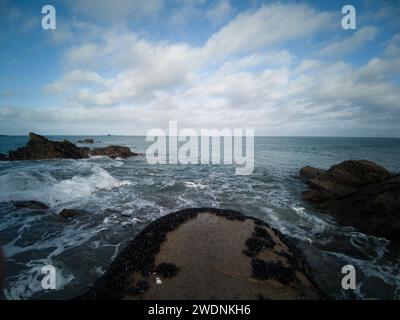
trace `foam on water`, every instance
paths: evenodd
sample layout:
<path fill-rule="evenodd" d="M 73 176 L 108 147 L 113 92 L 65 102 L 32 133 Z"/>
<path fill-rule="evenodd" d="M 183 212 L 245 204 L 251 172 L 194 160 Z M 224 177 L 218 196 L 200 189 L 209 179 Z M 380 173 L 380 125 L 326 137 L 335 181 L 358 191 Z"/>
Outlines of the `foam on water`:
<path fill-rule="evenodd" d="M 13 299 L 25 299 L 30 297 L 36 293 L 43 291 L 41 284 L 41 276 L 42 278 L 41 268 L 46 265 L 52 265 L 56 267 L 57 271 L 57 290 L 61 290 L 76 277 L 71 272 L 67 271 L 57 258 L 69 249 L 82 245 L 91 239 L 94 235 L 94 231 L 101 231 L 101 227 L 97 227 L 92 232 L 88 232 L 84 225 L 77 226 L 73 225 L 67 225 L 56 236 L 50 237 L 46 236 L 30 244 L 24 246 L 17 243 L 23 238 L 23 233 L 21 229 L 19 234 L 15 239 L 3 246 L 7 259 L 15 260 L 27 253 L 35 251 L 40 252 L 48 252 L 37 259 L 32 259 L 23 262 L 23 269 L 15 275 L 9 280 L 11 284 L 7 287 L 6 296 Z M 25 225 L 28 229 L 30 225 Z"/>
<path fill-rule="evenodd" d="M 42 261 L 38 260 L 32 261 L 27 264 L 28 269 L 29 268 L 30 272 L 20 274 L 13 282 L 12 285 L 5 289 L 5 294 L 6 298 L 10 300 L 16 300 L 27 299 L 31 297 L 36 293 L 43 291 L 41 280 L 43 276 L 41 272 L 42 268 L 46 262 L 44 258 Z M 70 283 L 74 280 L 74 276 L 70 274 L 66 274 L 64 270 L 58 270 L 56 278 L 56 289 L 61 290 Z"/>
<path fill-rule="evenodd" d="M 206 188 L 206 185 L 199 183 L 191 182 L 188 181 L 184 182 L 184 185 L 188 188 L 195 188 L 202 189 Z"/>
<path fill-rule="evenodd" d="M 58 181 L 49 172 L 33 170 L 21 171 L 13 171 L 0 176 L 0 202 L 4 202 L 16 200 L 34 200 L 43 202 L 50 206 L 73 201 L 82 198 L 89 198 L 94 192 L 102 190 L 111 190 L 118 187 L 129 185 L 129 181 L 121 181 L 115 178 L 108 172 L 104 169 L 98 166 L 93 166 L 87 175 L 75 175 L 71 178 Z"/>

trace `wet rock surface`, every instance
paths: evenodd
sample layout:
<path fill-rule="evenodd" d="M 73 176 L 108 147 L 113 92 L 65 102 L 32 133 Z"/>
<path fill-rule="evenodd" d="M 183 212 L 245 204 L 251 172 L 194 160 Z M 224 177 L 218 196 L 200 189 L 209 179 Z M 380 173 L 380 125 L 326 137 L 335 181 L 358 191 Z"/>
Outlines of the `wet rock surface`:
<path fill-rule="evenodd" d="M 303 199 L 309 202 L 322 211 L 332 214 L 340 224 L 356 227 L 362 232 L 400 242 L 400 175 L 393 176 L 384 168 L 372 162 L 364 160 L 349 160 L 333 166 L 326 171 L 309 167 L 301 168 L 299 177 L 308 184 L 309 189 L 302 194 Z"/>
<path fill-rule="evenodd" d="M 17 208 L 27 208 L 37 210 L 46 210 L 50 208 L 45 204 L 41 202 L 37 201 L 13 201 L 12 204 Z"/>
<path fill-rule="evenodd" d="M 78 299 L 261 299 L 319 299 L 323 296 L 313 280 L 311 270 L 302 254 L 283 235 L 260 220 L 245 216 L 235 211 L 205 208 L 181 210 L 158 219 L 149 225 L 129 243 L 125 249 L 114 261 L 108 270 L 87 292 Z M 248 239 L 259 239 L 264 246 L 257 243 L 253 246 Z"/>
<path fill-rule="evenodd" d="M 69 209 L 63 209 L 59 214 L 60 217 L 65 220 L 68 220 L 86 213 L 87 212 L 81 211 L 83 210 Z"/>
<path fill-rule="evenodd" d="M 82 147 L 78 147 L 74 144 L 66 140 L 60 142 L 58 141 L 51 141 L 44 137 L 30 132 L 29 137 L 30 139 L 26 146 L 9 152 L 8 160 L 39 160 L 59 158 L 70 159 L 82 159 L 94 155 L 98 156 L 101 155 L 108 156 L 112 158 L 120 157 L 121 158 L 126 158 L 138 155 L 130 150 L 128 147 L 115 146 L 111 146 L 103 148 L 98 148 L 91 150 L 90 148 Z M 85 139 L 93 142 L 85 142 L 88 143 L 94 143 L 93 139 Z"/>
<path fill-rule="evenodd" d="M 8 160 L 8 156 L 5 155 L 0 153 L 0 161 L 8 161 L 9 159 Z"/>

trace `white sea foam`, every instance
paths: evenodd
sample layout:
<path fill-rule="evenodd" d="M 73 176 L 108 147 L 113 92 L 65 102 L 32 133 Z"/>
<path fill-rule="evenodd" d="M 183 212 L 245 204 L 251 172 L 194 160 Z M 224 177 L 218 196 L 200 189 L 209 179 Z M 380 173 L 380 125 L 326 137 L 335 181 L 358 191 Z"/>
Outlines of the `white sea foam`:
<path fill-rule="evenodd" d="M 6 298 L 10 300 L 14 300 L 27 299 L 31 297 L 36 293 L 43 291 L 40 278 L 43 274 L 41 273 L 41 269 L 45 264 L 45 260 L 37 260 L 29 263 L 30 271 L 25 273 L 20 273 L 17 278 L 13 281 L 12 285 L 5 290 L 5 294 Z M 56 289 L 61 290 L 72 281 L 75 277 L 71 274 L 69 274 L 62 270 L 58 270 L 56 280 Z"/>
<path fill-rule="evenodd" d="M 327 222 L 320 218 L 315 215 L 308 214 L 305 210 L 305 208 L 303 207 L 292 206 L 292 208 L 299 216 L 301 218 L 307 221 L 309 225 L 311 225 L 314 233 L 320 233 L 324 231 L 329 225 Z"/>
<path fill-rule="evenodd" d="M 43 202 L 50 206 L 69 202 L 81 198 L 86 198 L 95 192 L 103 190 L 111 190 L 129 184 L 129 181 L 121 181 L 115 178 L 105 170 L 98 166 L 94 166 L 91 170 L 90 174 L 85 176 L 81 175 L 76 175 L 69 179 L 58 181 L 52 176 L 48 172 L 32 175 L 32 172 L 10 172 L 0 176 L 0 201 L 25 200 L 34 200 Z"/>
<path fill-rule="evenodd" d="M 24 263 L 24 270 L 15 275 L 7 288 L 5 292 L 7 298 L 12 299 L 25 299 L 30 297 L 36 293 L 43 291 L 41 284 L 41 268 L 45 265 L 54 265 L 57 270 L 57 277 L 56 282 L 57 290 L 61 290 L 73 280 L 75 276 L 56 263 L 56 257 L 69 249 L 83 244 L 91 239 L 94 234 L 88 232 L 83 226 L 77 230 L 72 224 L 63 229 L 61 234 L 54 238 L 44 238 L 37 241 L 35 243 L 23 246 L 17 244 L 22 235 L 20 234 L 12 241 L 4 245 L 3 248 L 7 259 L 14 259 L 17 255 L 35 250 L 39 251 L 52 249 L 43 257 L 38 259 L 34 259 Z"/>
<path fill-rule="evenodd" d="M 188 188 L 195 188 L 202 189 L 206 188 L 206 185 L 200 183 L 188 182 L 184 182 L 184 185 Z"/>

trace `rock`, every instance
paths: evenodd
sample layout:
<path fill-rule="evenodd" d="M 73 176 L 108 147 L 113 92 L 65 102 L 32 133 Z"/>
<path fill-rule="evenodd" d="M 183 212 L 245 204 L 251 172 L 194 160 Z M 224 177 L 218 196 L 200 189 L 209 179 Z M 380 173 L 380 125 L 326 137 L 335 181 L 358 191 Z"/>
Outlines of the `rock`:
<path fill-rule="evenodd" d="M 305 167 L 300 170 L 300 177 L 310 186 L 310 191 L 305 192 L 303 196 L 308 202 L 321 203 L 331 200 L 336 200 L 349 195 L 357 191 L 360 187 L 368 185 L 382 182 L 390 178 L 390 173 L 384 168 L 372 162 L 364 160 L 349 160 L 333 166 L 329 170 L 325 171 L 311 167 Z"/>
<path fill-rule="evenodd" d="M 139 155 L 131 151 L 130 148 L 118 146 L 111 146 L 103 148 L 99 148 L 92 150 L 88 148 L 77 147 L 77 146 L 66 140 L 61 142 L 55 141 L 51 141 L 44 137 L 33 133 L 29 134 L 30 139 L 26 146 L 11 152 L 10 150 L 8 160 L 34 160 L 58 158 L 73 159 L 80 159 L 87 158 L 92 155 L 104 155 L 113 158 L 119 157 L 124 158 Z"/>
<path fill-rule="evenodd" d="M 85 213 L 84 211 L 73 209 L 63 209 L 59 214 L 59 216 L 65 219 L 70 219 L 83 214 Z"/>
<path fill-rule="evenodd" d="M 82 140 L 77 141 L 79 142 L 77 143 L 88 144 L 94 144 L 94 140 L 90 138 Z"/>
<path fill-rule="evenodd" d="M 372 162 L 365 160 L 349 160 L 333 166 L 326 172 L 338 182 L 352 187 L 358 187 L 371 184 L 383 182 L 384 181 L 391 177 L 390 173 L 384 168 Z"/>
<path fill-rule="evenodd" d="M 138 154 L 131 151 L 128 147 L 114 146 L 109 146 L 102 148 L 98 148 L 91 150 L 90 154 L 96 156 L 107 156 L 111 158 L 115 158 L 119 157 L 122 158 L 126 158 L 134 156 L 137 156 Z"/>
<path fill-rule="evenodd" d="M 134 238 L 112 263 L 107 272 L 83 295 L 77 299 L 157 299 L 261 299 L 320 299 L 323 295 L 312 278 L 311 270 L 304 257 L 281 233 L 259 220 L 233 211 L 207 208 L 182 210 L 162 217 L 150 224 Z M 263 245 L 252 245 L 257 240 Z"/>
<path fill-rule="evenodd" d="M 395 241 L 400 241 L 400 176 L 392 177 L 386 169 L 374 163 L 363 160 L 359 161 L 351 160 L 333 166 L 328 170 L 321 173 L 317 176 L 306 180 L 310 190 L 303 192 L 303 199 L 311 203 L 317 208 L 334 216 L 338 223 L 354 227 L 365 233 L 389 239 Z M 302 169 L 299 174 L 302 175 Z"/>
<path fill-rule="evenodd" d="M 315 168 L 310 166 L 305 166 L 307 167 L 303 167 L 300 171 L 300 177 L 304 180 L 313 179 L 311 178 L 316 178 L 324 172 L 323 170 Z"/>
<path fill-rule="evenodd" d="M 46 210 L 50 208 L 45 204 L 41 202 L 37 201 L 13 201 L 12 203 L 15 207 L 20 208 L 26 208 L 38 210 Z"/>
<path fill-rule="evenodd" d="M 88 158 L 89 154 L 89 148 L 80 148 L 76 146 L 70 142 L 66 140 L 59 142 L 50 141 L 46 138 L 42 136 L 32 133 L 29 134 L 30 139 L 26 146 L 18 149 L 9 153 L 9 160 L 36 160 L 43 159 L 62 158 L 75 159 Z"/>
<path fill-rule="evenodd" d="M 5 155 L 0 153 L 0 161 L 8 161 L 9 159 L 8 160 L 8 156 Z"/>

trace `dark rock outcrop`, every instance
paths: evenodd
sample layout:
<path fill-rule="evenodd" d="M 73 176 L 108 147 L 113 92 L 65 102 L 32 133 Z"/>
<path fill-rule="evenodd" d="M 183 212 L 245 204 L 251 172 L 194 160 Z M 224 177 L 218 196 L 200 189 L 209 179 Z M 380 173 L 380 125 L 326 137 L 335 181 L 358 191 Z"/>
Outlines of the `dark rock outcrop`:
<path fill-rule="evenodd" d="M 305 166 L 307 167 L 303 167 L 300 171 L 300 178 L 306 181 L 306 180 L 316 178 L 320 175 L 324 173 L 326 171 L 309 166 Z"/>
<path fill-rule="evenodd" d="M 37 201 L 13 201 L 12 203 L 15 207 L 20 208 L 26 208 L 38 210 L 46 210 L 50 208 L 45 204 L 41 202 Z"/>
<path fill-rule="evenodd" d="M 94 144 L 94 140 L 90 138 L 82 140 L 77 141 L 79 142 L 77 143 L 88 144 Z"/>
<path fill-rule="evenodd" d="M 150 224 L 134 238 L 112 263 L 108 270 L 80 299 L 145 299 L 167 300 L 182 299 L 321 299 L 322 293 L 312 278 L 312 272 L 304 257 L 285 236 L 262 221 L 234 211 L 211 208 L 199 208 L 182 210 L 162 217 Z M 246 240 L 253 238 L 263 241 L 269 241 L 270 245 L 252 250 Z"/>
<path fill-rule="evenodd" d="M 8 161 L 9 159 L 8 160 L 8 156 L 5 155 L 0 153 L 0 161 Z"/>
<path fill-rule="evenodd" d="M 138 155 L 137 153 L 131 152 L 129 148 L 118 146 L 111 146 L 103 148 L 99 148 L 91 150 L 87 148 L 78 147 L 72 143 L 66 140 L 61 142 L 55 141 L 51 141 L 44 137 L 33 133 L 29 134 L 30 139 L 26 146 L 11 152 L 10 150 L 8 160 L 37 160 L 58 158 L 73 159 L 80 159 L 87 158 L 92 155 L 104 155 L 113 158 L 119 157 L 124 158 Z"/>
<path fill-rule="evenodd" d="M 44 159 L 61 158 L 76 159 L 87 158 L 89 155 L 89 148 L 80 148 L 70 142 L 66 140 L 61 142 L 55 141 L 51 141 L 44 137 L 33 133 L 29 134 L 30 139 L 26 146 L 18 149 L 14 151 L 10 151 L 9 156 L 9 160 L 37 160 Z"/>
<path fill-rule="evenodd" d="M 137 156 L 138 154 L 131 151 L 128 147 L 114 146 L 109 146 L 102 148 L 98 148 L 91 150 L 90 154 L 95 156 L 104 155 L 102 156 L 107 156 L 111 158 L 116 158 L 118 157 L 123 158 L 127 158 L 133 156 Z"/>
<path fill-rule="evenodd" d="M 321 170 L 310 167 L 306 167 L 300 170 L 300 177 L 309 185 L 309 190 L 302 193 L 303 199 L 311 203 L 317 208 L 332 214 L 340 224 L 353 226 L 365 233 L 386 238 L 395 241 L 400 241 L 400 176 L 392 177 L 386 169 L 372 162 L 364 160 L 349 160 L 333 166 L 328 171 Z"/>
<path fill-rule="evenodd" d="M 300 177 L 308 183 L 310 190 L 303 193 L 304 199 L 310 202 L 317 203 L 322 203 L 332 200 L 337 200 L 358 191 L 360 187 L 380 183 L 390 178 L 390 173 L 384 168 L 372 162 L 364 160 L 349 160 L 333 166 L 328 170 L 326 171 L 310 167 L 305 167 L 300 170 Z"/>

